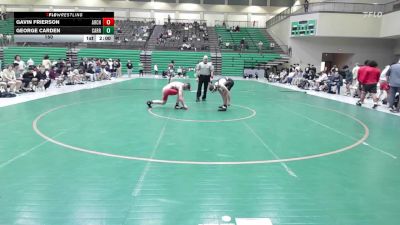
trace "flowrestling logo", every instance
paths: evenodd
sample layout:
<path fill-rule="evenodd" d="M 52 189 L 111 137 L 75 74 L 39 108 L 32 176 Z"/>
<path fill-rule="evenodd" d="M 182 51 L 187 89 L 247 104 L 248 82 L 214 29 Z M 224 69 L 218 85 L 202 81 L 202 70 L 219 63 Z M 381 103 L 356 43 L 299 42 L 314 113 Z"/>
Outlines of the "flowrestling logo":
<path fill-rule="evenodd" d="M 383 12 L 379 11 L 374 11 L 372 12 L 363 12 L 364 18 L 381 18 L 383 16 Z"/>
<path fill-rule="evenodd" d="M 270 219 L 268 218 L 235 218 L 233 222 L 233 219 L 229 216 L 223 216 L 220 221 L 213 222 L 209 223 L 201 223 L 197 225 L 273 225 Z"/>

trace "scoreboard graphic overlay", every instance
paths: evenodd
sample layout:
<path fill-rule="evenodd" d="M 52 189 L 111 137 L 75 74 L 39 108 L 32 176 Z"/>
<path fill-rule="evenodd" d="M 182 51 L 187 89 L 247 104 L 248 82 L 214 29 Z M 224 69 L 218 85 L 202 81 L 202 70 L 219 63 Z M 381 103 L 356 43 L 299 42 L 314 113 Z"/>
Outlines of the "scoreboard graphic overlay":
<path fill-rule="evenodd" d="M 14 37 L 16 42 L 114 42 L 114 12 L 14 12 Z"/>
<path fill-rule="evenodd" d="M 293 37 L 300 36 L 312 36 L 316 34 L 316 20 L 302 20 L 304 21 L 300 21 L 292 22 L 291 27 L 291 36 L 295 36 Z"/>

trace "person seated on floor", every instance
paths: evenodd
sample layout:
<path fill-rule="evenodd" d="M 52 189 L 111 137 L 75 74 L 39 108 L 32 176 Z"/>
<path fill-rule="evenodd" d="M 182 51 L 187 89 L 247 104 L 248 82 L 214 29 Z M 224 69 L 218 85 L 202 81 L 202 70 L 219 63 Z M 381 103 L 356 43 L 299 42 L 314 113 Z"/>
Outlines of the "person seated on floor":
<path fill-rule="evenodd" d="M 287 70 L 286 69 L 282 69 L 279 75 L 279 78 L 276 80 L 281 83 L 282 83 L 282 81 L 286 78 L 287 74 Z"/>
<path fill-rule="evenodd" d="M 51 80 L 47 74 L 48 72 L 43 65 L 40 65 L 36 74 L 36 78 L 38 79 L 38 83 L 37 87 L 38 89 L 42 89 L 46 90 L 50 85 L 51 84 Z"/>
<path fill-rule="evenodd" d="M 33 66 L 30 66 L 22 75 L 22 82 L 23 84 L 22 91 L 27 92 L 34 92 L 32 88 L 32 83 L 31 83 L 34 78 L 34 72 L 33 74 L 34 69 Z"/>
<path fill-rule="evenodd" d="M 331 73 L 330 79 L 328 81 L 328 93 L 335 94 L 337 94 L 336 93 L 340 95 L 340 88 L 343 84 L 343 79 L 341 75 L 339 73 L 338 68 L 334 68 Z M 336 86 L 336 92 L 333 92 L 332 89 L 333 86 Z"/>
<path fill-rule="evenodd" d="M 94 68 L 92 64 L 89 64 L 87 70 L 86 68 L 85 75 L 86 79 L 92 81 L 92 82 L 96 81 L 96 77 Z"/>
<path fill-rule="evenodd" d="M 2 75 L 1 77 L 3 82 L 9 87 L 11 93 L 19 93 L 22 83 L 22 81 L 16 78 L 16 75 L 15 68 L 14 64 L 9 64 L 6 69 L 3 70 Z M 6 87 L 5 89 L 7 89 Z"/>

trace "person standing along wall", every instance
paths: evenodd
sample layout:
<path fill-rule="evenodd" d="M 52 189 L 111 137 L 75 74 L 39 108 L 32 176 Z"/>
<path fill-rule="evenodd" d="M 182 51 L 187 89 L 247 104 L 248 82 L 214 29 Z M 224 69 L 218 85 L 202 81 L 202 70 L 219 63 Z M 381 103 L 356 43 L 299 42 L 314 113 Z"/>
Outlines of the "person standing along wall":
<path fill-rule="evenodd" d="M 389 82 L 390 87 L 389 96 L 389 103 L 390 111 L 394 113 L 399 113 L 400 105 L 400 103 L 399 102 L 396 108 L 394 105 L 396 93 L 399 93 L 400 95 L 400 61 L 399 59 L 398 63 L 391 65 L 386 75 Z"/>
<path fill-rule="evenodd" d="M 304 9 L 305 13 L 308 13 L 309 3 L 309 1 L 307 0 L 305 0 L 304 5 Z"/>

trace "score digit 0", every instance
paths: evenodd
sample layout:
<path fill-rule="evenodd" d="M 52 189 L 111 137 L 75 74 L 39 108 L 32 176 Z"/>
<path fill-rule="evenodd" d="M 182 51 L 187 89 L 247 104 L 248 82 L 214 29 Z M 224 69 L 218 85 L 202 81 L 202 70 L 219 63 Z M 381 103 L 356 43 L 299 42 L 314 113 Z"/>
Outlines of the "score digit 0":
<path fill-rule="evenodd" d="M 114 21 L 115 23 L 114 19 L 115 18 L 103 18 L 103 26 L 114 26 Z"/>

